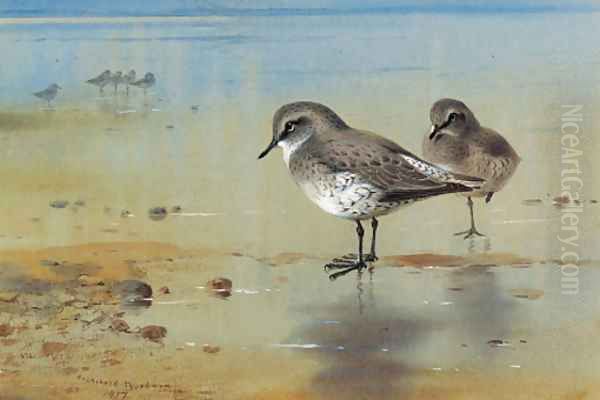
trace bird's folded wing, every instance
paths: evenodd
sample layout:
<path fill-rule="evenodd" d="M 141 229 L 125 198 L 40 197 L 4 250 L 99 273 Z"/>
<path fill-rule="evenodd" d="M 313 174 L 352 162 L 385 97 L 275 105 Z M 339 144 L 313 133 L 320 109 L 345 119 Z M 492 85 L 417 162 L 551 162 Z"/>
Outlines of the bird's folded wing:
<path fill-rule="evenodd" d="M 433 193 L 427 196 L 460 191 L 467 191 L 480 187 L 483 181 L 480 179 L 451 173 L 421 159 L 389 140 L 370 132 L 351 130 L 345 134 L 352 135 L 352 140 L 345 140 L 343 131 L 338 137 L 311 143 L 311 154 L 319 153 L 319 158 L 331 173 L 350 172 L 369 184 L 394 193 L 409 192 Z"/>

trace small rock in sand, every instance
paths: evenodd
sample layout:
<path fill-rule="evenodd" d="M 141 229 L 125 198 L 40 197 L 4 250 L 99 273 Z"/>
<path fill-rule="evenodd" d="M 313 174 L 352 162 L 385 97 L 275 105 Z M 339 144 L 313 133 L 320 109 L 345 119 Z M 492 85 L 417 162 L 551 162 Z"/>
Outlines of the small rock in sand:
<path fill-rule="evenodd" d="M 182 208 L 182 207 L 178 205 L 171 207 L 171 212 L 174 213 L 181 213 L 183 209 Z"/>
<path fill-rule="evenodd" d="M 154 325 L 149 325 L 141 328 L 141 334 L 142 338 L 147 339 L 154 342 L 161 342 L 164 337 L 166 337 L 167 331 L 165 327 Z"/>
<path fill-rule="evenodd" d="M 164 219 L 166 218 L 168 213 L 166 208 L 164 207 L 152 207 L 148 212 L 150 220 L 151 219 L 155 221 L 159 221 Z"/>
<path fill-rule="evenodd" d="M 101 286 L 105 284 L 101 278 L 84 274 L 78 278 L 78 280 L 81 286 Z"/>
<path fill-rule="evenodd" d="M 164 295 L 169 294 L 171 293 L 169 288 L 166 286 L 164 286 L 159 289 L 159 292 Z"/>
<path fill-rule="evenodd" d="M 144 282 L 136 280 L 124 280 L 114 285 L 115 293 L 119 295 L 123 304 L 130 305 L 148 306 L 151 305 L 151 300 L 153 293 L 152 287 Z"/>
<path fill-rule="evenodd" d="M 232 281 L 226 278 L 220 277 L 208 281 L 206 285 L 208 289 L 212 290 L 214 294 L 223 297 L 228 297 L 231 295 L 232 285 Z"/>
<path fill-rule="evenodd" d="M 123 218 L 128 218 L 133 217 L 133 214 L 128 210 L 122 210 L 120 216 Z"/>
<path fill-rule="evenodd" d="M 54 354 L 62 352 L 66 350 L 68 346 L 67 344 L 59 342 L 44 342 L 42 346 L 41 351 L 42 356 L 47 357 L 54 355 Z"/>
<path fill-rule="evenodd" d="M 130 332 L 130 328 L 127 322 L 122 319 L 113 319 L 111 322 L 111 329 L 115 331 L 116 332 L 121 332 L 128 333 Z"/>
<path fill-rule="evenodd" d="M 13 292 L 0 292 L 0 302 L 11 303 L 15 302 L 19 295 L 19 293 Z"/>
<path fill-rule="evenodd" d="M 63 200 L 57 200 L 50 202 L 50 207 L 60 209 L 65 208 L 69 205 L 69 201 Z"/>
<path fill-rule="evenodd" d="M 0 324 L 0 337 L 6 337 L 11 335 L 14 331 L 14 327 L 11 326 L 11 325 L 4 323 L 6 324 Z"/>
<path fill-rule="evenodd" d="M 203 351 L 210 354 L 214 354 L 219 352 L 220 351 L 220 347 L 218 346 L 213 346 L 208 344 L 204 344 L 203 347 Z"/>

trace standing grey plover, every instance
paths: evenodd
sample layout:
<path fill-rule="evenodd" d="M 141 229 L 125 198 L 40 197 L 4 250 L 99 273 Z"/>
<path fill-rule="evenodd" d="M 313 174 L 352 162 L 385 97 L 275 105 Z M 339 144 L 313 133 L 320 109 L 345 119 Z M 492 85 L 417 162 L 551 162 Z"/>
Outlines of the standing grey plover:
<path fill-rule="evenodd" d="M 55 83 L 53 83 L 45 89 L 41 91 L 33 93 L 33 95 L 37 97 L 46 101 L 49 108 L 51 106 L 51 102 L 57 95 L 59 89 L 63 89 L 60 86 Z"/>
<path fill-rule="evenodd" d="M 475 227 L 472 197 L 485 197 L 486 203 L 490 201 L 494 193 L 502 189 L 509 179 L 514 173 L 520 161 L 520 157 L 503 136 L 491 129 L 481 126 L 471 110 L 462 102 L 458 100 L 445 98 L 435 102 L 430 111 L 430 117 L 432 128 L 429 134 L 424 137 L 423 144 L 423 152 L 424 158 L 431 162 L 439 165 L 451 172 L 480 177 L 485 180 L 485 184 L 478 190 L 465 194 L 470 212 L 471 226 L 468 230 L 456 233 L 455 235 L 463 235 L 466 240 L 474 235 L 483 236 Z"/>
<path fill-rule="evenodd" d="M 329 276 L 334 279 L 352 270 L 366 268 L 365 261 L 376 260 L 375 247 L 375 237 L 378 224 L 376 217 L 390 213 L 402 206 L 430 197 L 448 193 L 469 192 L 482 186 L 482 179 L 452 173 L 420 159 L 395 143 L 374 133 L 351 128 L 333 111 L 324 105 L 312 102 L 296 102 L 282 106 L 273 116 L 272 141 L 259 156 L 260 160 L 277 146 L 282 147 L 284 160 L 293 178 L 307 196 L 323 210 L 336 216 L 355 221 L 358 238 L 358 257 L 352 260 L 336 259 L 325 266 L 326 270 L 333 268 L 349 268 Z M 371 219 L 373 232 L 370 255 L 363 257 L 363 242 L 364 230 L 360 221 Z"/>
<path fill-rule="evenodd" d="M 110 83 L 111 81 L 111 72 L 110 70 L 106 70 L 99 75 L 86 81 L 86 83 L 88 83 L 98 87 L 101 94 L 103 91 L 104 87 Z"/>
<path fill-rule="evenodd" d="M 124 77 L 124 82 L 126 86 L 126 94 L 129 95 L 129 88 L 136 80 L 136 71 L 133 69 L 131 69 Z"/>
<path fill-rule="evenodd" d="M 144 78 L 143 78 L 132 83 L 132 85 L 143 89 L 144 90 L 144 94 L 146 94 L 147 89 L 148 89 L 155 85 L 156 79 L 153 73 L 149 72 L 145 74 Z"/>

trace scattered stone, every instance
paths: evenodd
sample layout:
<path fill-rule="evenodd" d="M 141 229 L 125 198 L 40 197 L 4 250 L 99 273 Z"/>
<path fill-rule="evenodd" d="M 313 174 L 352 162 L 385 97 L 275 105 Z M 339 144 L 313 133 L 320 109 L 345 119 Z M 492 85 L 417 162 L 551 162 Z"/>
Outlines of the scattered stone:
<path fill-rule="evenodd" d="M 165 327 L 154 325 L 149 325 L 141 328 L 141 334 L 142 338 L 147 339 L 154 342 L 161 342 L 164 337 L 166 337 L 167 331 Z"/>
<path fill-rule="evenodd" d="M 60 209 L 66 208 L 69 204 L 69 201 L 63 200 L 57 200 L 50 202 L 50 207 Z"/>
<path fill-rule="evenodd" d="M 161 294 L 166 295 L 171 293 L 169 288 L 166 286 L 164 286 L 160 288 L 159 291 Z"/>
<path fill-rule="evenodd" d="M 15 292 L 0 292 L 0 302 L 10 303 L 14 303 L 19 296 L 19 293 Z"/>
<path fill-rule="evenodd" d="M 542 204 L 542 200 L 540 199 L 526 199 L 522 201 L 522 204 L 525 205 L 530 206 Z"/>
<path fill-rule="evenodd" d="M 66 343 L 56 342 L 44 342 L 42 345 L 41 352 L 42 356 L 47 357 L 51 356 L 58 353 L 62 352 L 66 350 L 68 346 Z"/>
<path fill-rule="evenodd" d="M 149 306 L 152 304 L 152 300 L 153 291 L 151 286 L 144 282 L 136 280 L 125 280 L 116 284 L 114 288 L 116 293 L 121 297 L 121 302 L 126 305 L 141 306 Z"/>
<path fill-rule="evenodd" d="M 204 344 L 203 346 L 203 350 L 205 353 L 214 354 L 219 352 L 220 351 L 220 347 L 218 346 L 213 346 L 208 344 Z"/>
<path fill-rule="evenodd" d="M 558 196 L 553 198 L 553 204 L 557 207 L 562 207 L 570 202 L 569 197 L 566 195 L 561 195 L 563 196 Z"/>
<path fill-rule="evenodd" d="M 591 202 L 589 203 L 596 204 L 598 203 L 598 200 L 593 199 L 589 201 Z"/>
<path fill-rule="evenodd" d="M 521 339 L 520 342 L 521 343 L 525 344 L 526 342 L 527 344 L 527 341 L 523 339 Z"/>
<path fill-rule="evenodd" d="M 166 125 L 166 129 L 174 129 L 174 125 Z"/>
<path fill-rule="evenodd" d="M 130 211 L 125 209 L 121 211 L 120 216 L 123 218 L 129 218 L 133 217 L 133 215 Z"/>
<path fill-rule="evenodd" d="M 239 252 L 232 252 L 231 255 L 237 257 L 243 257 L 243 254 Z"/>
<path fill-rule="evenodd" d="M 122 319 L 120 319 L 116 318 L 111 321 L 111 329 L 115 331 L 116 332 L 121 332 L 128 333 L 130 332 L 130 328 L 127 322 Z"/>
<path fill-rule="evenodd" d="M 0 337 L 6 337 L 11 335 L 14 331 L 14 327 L 11 326 L 11 325 L 4 323 L 6 324 L 0 324 Z"/>
<path fill-rule="evenodd" d="M 486 343 L 492 347 L 506 347 L 511 346 L 510 342 L 504 340 L 498 339 L 491 339 Z"/>
<path fill-rule="evenodd" d="M 199 111 L 199 105 L 193 105 L 189 108 L 191 108 L 191 110 L 196 112 Z"/>
<path fill-rule="evenodd" d="M 451 287 L 449 288 L 448 289 L 448 290 L 453 291 L 462 291 L 465 289 L 461 287 Z"/>
<path fill-rule="evenodd" d="M 155 221 L 159 221 L 164 219 L 166 218 L 168 213 L 166 208 L 164 207 L 153 207 L 155 208 L 151 208 L 148 212 L 149 214 L 149 218 Z"/>
<path fill-rule="evenodd" d="M 213 291 L 213 293 L 221 297 L 227 297 L 231 296 L 232 286 L 232 281 L 226 278 L 218 277 L 207 282 L 206 287 Z"/>
<path fill-rule="evenodd" d="M 101 278 L 87 275 L 83 273 L 78 279 L 79 282 L 81 286 L 103 286 L 104 284 L 103 280 Z"/>
<path fill-rule="evenodd" d="M 84 207 L 86 204 L 87 203 L 83 200 L 78 200 L 74 202 L 74 205 L 78 207 Z"/>
<path fill-rule="evenodd" d="M 514 289 L 510 290 L 510 292 L 514 297 L 524 299 L 532 300 L 536 300 L 540 298 L 544 295 L 544 291 L 540 290 L 523 288 L 517 288 L 519 289 Z"/>
<path fill-rule="evenodd" d="M 50 267 L 54 267 L 61 266 L 62 264 L 61 262 L 54 260 L 46 260 L 46 259 L 40 261 L 40 265 Z"/>
<path fill-rule="evenodd" d="M 182 207 L 178 205 L 171 207 L 171 212 L 174 213 L 181 213 L 183 209 L 182 208 Z"/>

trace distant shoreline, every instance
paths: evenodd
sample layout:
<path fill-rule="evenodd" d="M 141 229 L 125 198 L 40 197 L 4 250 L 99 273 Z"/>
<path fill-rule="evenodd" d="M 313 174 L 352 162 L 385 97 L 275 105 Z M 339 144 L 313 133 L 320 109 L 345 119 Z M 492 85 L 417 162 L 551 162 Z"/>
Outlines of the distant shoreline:
<path fill-rule="evenodd" d="M 552 13 L 556 14 L 579 13 L 594 13 L 600 11 L 600 7 L 591 5 L 537 5 L 499 4 L 489 5 L 431 4 L 429 5 L 386 6 L 376 7 L 335 8 L 213 8 L 179 9 L 160 11 L 146 10 L 145 14 L 121 10 L 99 10 L 29 9 L 0 9 L 0 21 L 7 20 L 67 20 L 71 19 L 92 20 L 112 20 L 119 19 L 156 21 L 167 18 L 175 18 L 184 19 L 189 18 L 240 17 L 285 16 L 335 16 L 381 14 L 448 14 L 471 15 L 484 14 L 488 15 L 499 14 L 529 14 Z"/>

